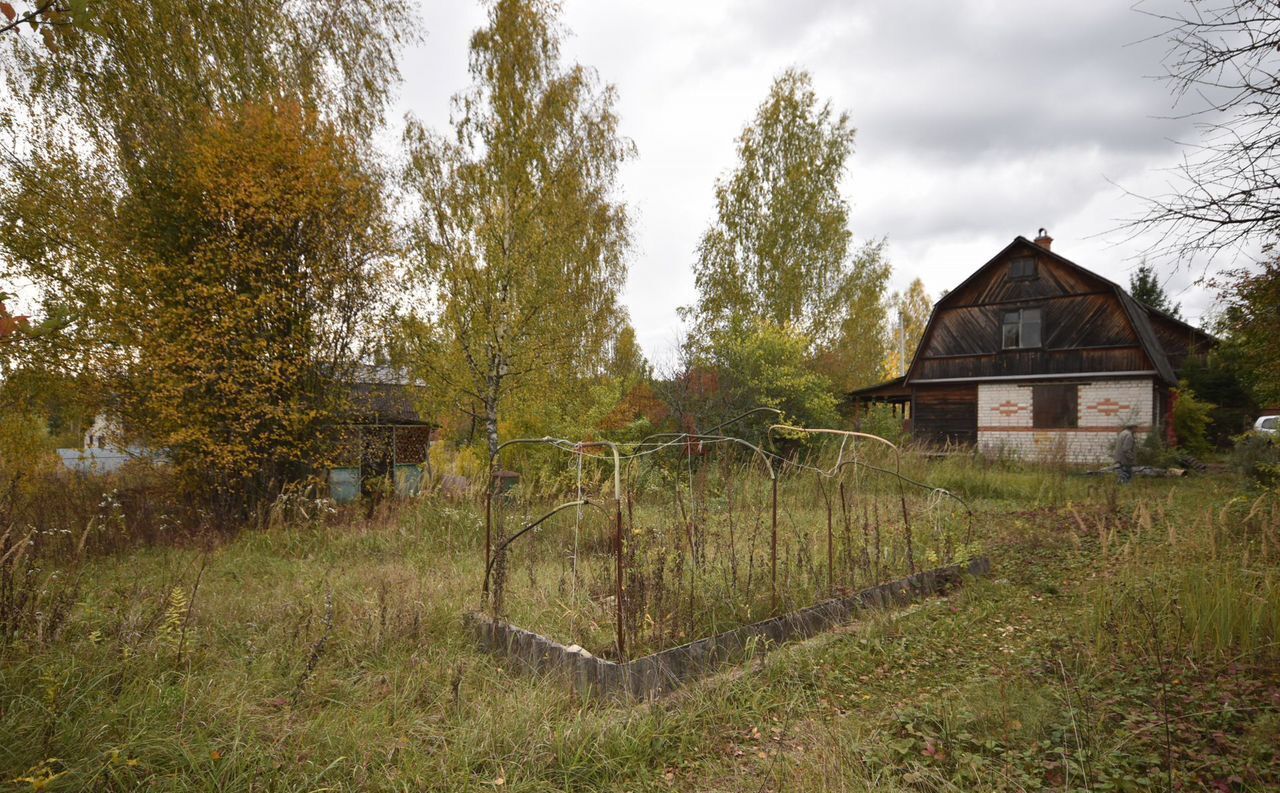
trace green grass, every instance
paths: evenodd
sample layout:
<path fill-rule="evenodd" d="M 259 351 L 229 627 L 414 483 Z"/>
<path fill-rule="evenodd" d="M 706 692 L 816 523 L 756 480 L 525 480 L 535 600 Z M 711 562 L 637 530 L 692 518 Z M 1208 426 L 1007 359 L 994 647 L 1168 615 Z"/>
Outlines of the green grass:
<path fill-rule="evenodd" d="M 1178 787 L 1268 790 L 1280 784 L 1280 657 L 1275 648 L 1280 521 L 1274 501 L 1259 501 L 1231 477 L 1143 481 L 1124 491 L 1096 478 L 945 461 L 921 468 L 975 499 L 979 540 L 994 563 L 993 575 L 948 596 L 882 615 L 756 659 L 651 705 L 582 701 L 557 682 L 534 679 L 472 649 L 460 615 L 478 604 L 482 539 L 470 508 L 429 502 L 373 522 L 247 532 L 212 548 L 156 547 L 85 562 L 74 607 L 56 634 L 38 637 L 34 625 L 0 649 L 0 786 L 29 791 L 51 776 L 46 790 L 853 790 L 1145 790 Z M 173 628 L 174 587 L 195 598 Z"/>

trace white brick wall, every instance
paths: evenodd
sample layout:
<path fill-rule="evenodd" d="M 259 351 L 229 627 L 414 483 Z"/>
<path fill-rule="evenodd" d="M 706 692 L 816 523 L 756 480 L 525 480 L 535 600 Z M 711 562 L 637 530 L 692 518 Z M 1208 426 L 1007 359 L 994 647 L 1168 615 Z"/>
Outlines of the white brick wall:
<path fill-rule="evenodd" d="M 1023 427 L 1030 428 L 1032 424 L 1032 393 L 1031 388 L 1016 384 L 978 384 L 978 427 L 980 431 L 984 427 Z"/>
<path fill-rule="evenodd" d="M 1141 426 L 1146 427 L 1153 425 L 1154 405 L 1154 393 L 1153 382 L 1149 379 L 1135 379 L 1131 380 L 1103 381 L 1081 385 L 1078 390 L 1079 427 L 1114 427 L 1118 432 L 1128 418 L 1134 420 Z"/>
<path fill-rule="evenodd" d="M 1151 379 L 1129 379 L 1125 380 L 1103 380 L 1080 384 L 1077 391 L 1078 411 L 1078 427 L 1073 429 L 1032 429 L 1032 383 L 1004 383 L 978 384 L 978 446 L 984 453 L 1013 454 L 1023 458 L 1078 463 L 1110 462 L 1115 436 L 1129 419 L 1139 423 L 1139 442 L 1152 427 L 1154 416 L 1154 388 Z"/>
<path fill-rule="evenodd" d="M 1017 432 L 993 430 L 979 430 L 979 447 L 983 452 L 991 454 L 1011 454 L 1022 458 L 1049 462 L 1088 463 L 1110 463 L 1116 432 L 1081 432 L 1077 430 L 1041 430 Z M 1146 433 L 1141 431 L 1137 433 L 1140 442 Z"/>

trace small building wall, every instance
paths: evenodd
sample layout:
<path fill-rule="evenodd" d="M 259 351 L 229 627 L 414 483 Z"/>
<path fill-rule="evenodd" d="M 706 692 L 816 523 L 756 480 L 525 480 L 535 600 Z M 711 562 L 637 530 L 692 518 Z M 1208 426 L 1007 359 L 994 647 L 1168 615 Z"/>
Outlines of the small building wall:
<path fill-rule="evenodd" d="M 941 446 L 955 444 L 970 446 L 977 440 L 976 435 L 980 422 L 977 407 L 977 387 L 973 382 L 942 385 L 918 386 L 913 390 L 912 409 L 912 434 L 915 439 Z"/>
<path fill-rule="evenodd" d="M 1079 463 L 1110 462 L 1116 435 L 1128 420 L 1136 421 L 1139 443 L 1153 429 L 1155 416 L 1155 387 L 1150 377 L 1082 382 L 1077 385 L 1077 428 L 1039 429 L 1033 426 L 1033 386 L 1044 382 L 983 383 L 978 385 L 978 447 L 982 452 L 994 454 L 1012 454 L 1025 459 Z"/>

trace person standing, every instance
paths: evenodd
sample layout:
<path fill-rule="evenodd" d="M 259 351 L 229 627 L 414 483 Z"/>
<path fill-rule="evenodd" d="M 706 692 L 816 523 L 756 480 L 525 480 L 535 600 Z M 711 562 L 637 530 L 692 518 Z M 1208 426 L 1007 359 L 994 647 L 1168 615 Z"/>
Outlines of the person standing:
<path fill-rule="evenodd" d="M 1113 457 L 1118 467 L 1119 484 L 1129 484 L 1133 474 L 1133 467 L 1136 462 L 1136 440 L 1134 431 L 1137 426 L 1135 422 L 1131 421 L 1126 423 L 1117 437 Z"/>

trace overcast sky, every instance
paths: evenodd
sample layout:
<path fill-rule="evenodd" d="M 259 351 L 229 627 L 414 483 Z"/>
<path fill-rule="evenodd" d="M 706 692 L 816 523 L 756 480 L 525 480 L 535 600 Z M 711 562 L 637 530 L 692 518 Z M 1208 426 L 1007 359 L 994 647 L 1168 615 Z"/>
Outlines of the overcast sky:
<path fill-rule="evenodd" d="M 1195 139 L 1190 121 L 1174 120 L 1170 87 L 1159 80 L 1166 43 L 1155 37 L 1163 25 L 1117 0 L 1063 3 L 980 0 L 857 2 L 825 0 L 564 0 L 565 58 L 593 67 L 618 89 L 621 129 L 638 147 L 638 157 L 621 172 L 621 188 L 634 217 L 635 243 L 624 300 L 649 357 L 666 358 L 680 328 L 675 309 L 695 299 L 691 267 L 698 238 L 713 215 L 713 183 L 735 165 L 735 139 L 763 99 L 773 78 L 790 65 L 811 71 L 818 94 L 849 113 L 858 136 L 844 192 L 852 207 L 851 226 L 856 239 L 887 238 L 895 289 L 920 276 L 933 297 L 954 286 L 1019 234 L 1033 238 L 1039 226 L 1049 228 L 1056 252 L 1125 285 L 1143 246 L 1110 231 L 1142 209 L 1121 187 L 1144 195 L 1160 191 L 1181 154 L 1176 141 Z M 407 55 L 401 107 L 442 131 L 449 122 L 449 97 L 470 82 L 466 69 L 468 35 L 486 20 L 482 5 L 461 0 L 422 0 L 420 13 L 427 37 Z M 1197 272 L 1163 267 L 1167 287 L 1194 323 L 1211 307 L 1212 295 L 1192 283 Z"/>

